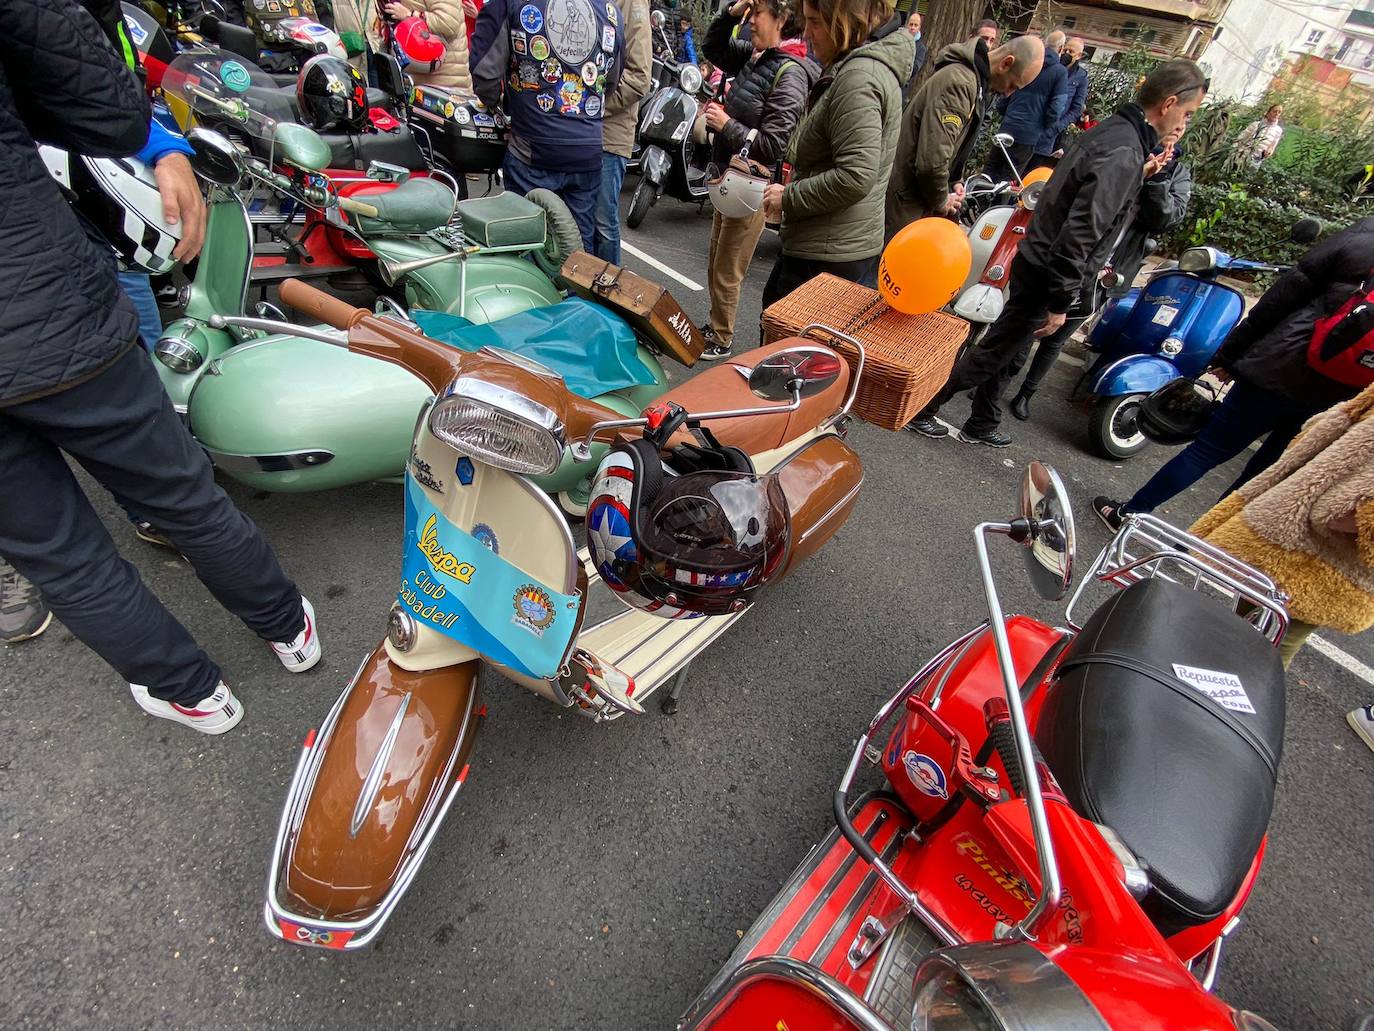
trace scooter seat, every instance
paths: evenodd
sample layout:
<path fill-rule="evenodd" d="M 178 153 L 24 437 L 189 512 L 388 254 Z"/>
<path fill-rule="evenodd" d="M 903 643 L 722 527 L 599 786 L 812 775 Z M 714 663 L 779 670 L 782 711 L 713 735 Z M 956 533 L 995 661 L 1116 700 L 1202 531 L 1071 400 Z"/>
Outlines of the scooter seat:
<path fill-rule="evenodd" d="M 359 134 L 321 133 L 321 137 L 331 150 L 330 167 L 364 170 L 374 161 L 386 162 L 411 170 L 427 169 L 428 164 L 409 128 L 402 124 L 397 130 L 388 132 L 371 132 Z"/>
<path fill-rule="evenodd" d="M 771 415 L 755 415 L 709 422 L 708 427 L 722 445 L 736 447 L 752 456 L 781 447 L 814 428 L 841 408 L 849 386 L 850 372 L 847 362 L 841 360 L 841 371 L 835 382 L 815 395 L 803 399 L 799 410 Z M 749 376 L 755 366 L 765 358 L 799 344 L 816 347 L 814 339 L 790 338 L 771 345 L 754 349 L 725 361 L 696 375 L 662 395 L 658 400 L 676 402 L 690 413 L 764 407 L 769 403 L 758 398 L 749 388 Z"/>
<path fill-rule="evenodd" d="M 1035 733 L 1039 747 L 1063 792 L 1080 816 L 1110 827 L 1149 870 L 1150 890 L 1141 905 L 1165 935 L 1221 916 L 1239 892 L 1266 832 L 1273 801 L 1285 719 L 1284 675 L 1277 652 L 1251 625 L 1215 599 L 1171 581 L 1157 578 L 1140 581 L 1106 599 L 1062 658 L 1058 680 L 1050 689 Z"/>
<path fill-rule="evenodd" d="M 364 186 L 350 193 L 351 198 L 373 205 L 378 211 L 377 218 L 356 216 L 361 231 L 391 231 L 413 233 L 422 233 L 445 225 L 453 213 L 455 201 L 454 193 L 447 185 L 433 178 L 419 177 L 409 179 L 396 186 L 379 183 L 374 188 Z"/>

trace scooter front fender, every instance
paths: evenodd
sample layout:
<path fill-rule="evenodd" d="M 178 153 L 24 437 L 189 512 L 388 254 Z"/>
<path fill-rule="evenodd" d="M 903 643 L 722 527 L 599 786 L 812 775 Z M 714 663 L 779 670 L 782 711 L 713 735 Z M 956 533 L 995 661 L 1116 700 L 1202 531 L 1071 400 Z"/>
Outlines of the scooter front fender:
<path fill-rule="evenodd" d="M 468 773 L 467 762 L 478 728 L 478 660 L 414 673 L 392 664 L 382 643 L 366 659 L 318 732 L 307 735 L 281 818 L 269 875 L 265 919 L 271 934 L 293 943 L 345 950 L 363 947 L 377 935 L 412 880 Z"/>
<path fill-rule="evenodd" d="M 657 190 L 661 190 L 667 179 L 671 168 L 671 160 L 666 151 L 655 145 L 647 145 L 644 150 L 640 160 L 641 175 L 651 183 Z"/>
<path fill-rule="evenodd" d="M 1090 393 L 1100 397 L 1112 397 L 1134 394 L 1150 393 L 1179 376 L 1180 372 L 1172 362 L 1158 356 L 1137 354 L 1125 357 L 1104 367 L 1095 376 L 1090 386 Z"/>
<path fill-rule="evenodd" d="M 954 313 L 967 321 L 977 324 L 989 324 L 994 322 L 1001 316 L 1005 303 L 1005 295 L 1001 289 L 987 284 L 975 283 L 960 294 L 953 306 Z"/>

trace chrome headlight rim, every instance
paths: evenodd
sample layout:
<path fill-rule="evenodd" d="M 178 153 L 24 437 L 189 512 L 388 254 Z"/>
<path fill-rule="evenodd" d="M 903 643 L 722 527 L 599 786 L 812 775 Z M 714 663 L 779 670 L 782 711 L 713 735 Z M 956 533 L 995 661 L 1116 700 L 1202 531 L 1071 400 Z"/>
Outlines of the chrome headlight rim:
<path fill-rule="evenodd" d="M 1218 255 L 1216 248 L 1208 246 L 1188 248 L 1181 253 L 1178 260 L 1178 270 L 1185 272 L 1204 272 L 1213 270 L 1217 267 Z"/>
<path fill-rule="evenodd" d="M 1041 180 L 1023 188 L 1018 195 L 1018 202 L 1028 210 L 1034 211 L 1046 187 L 1047 181 Z"/>
<path fill-rule="evenodd" d="M 565 427 L 557 414 L 547 407 L 519 393 L 474 376 L 459 376 L 430 410 L 427 419 L 428 430 L 437 439 L 465 455 L 498 469 L 519 475 L 549 475 L 560 466 L 566 447 Z M 543 448 L 541 455 L 519 457 L 484 446 L 475 433 L 464 437 L 461 425 L 448 425 L 445 420 L 463 405 L 476 406 L 471 414 L 509 421 L 506 430 L 521 429 L 540 435 L 545 439 L 534 438 L 533 443 Z"/>
<path fill-rule="evenodd" d="M 693 64 L 685 64 L 680 68 L 678 78 L 679 86 L 684 92 L 690 95 L 696 94 L 703 84 L 704 78 L 699 68 Z"/>
<path fill-rule="evenodd" d="M 164 336 L 157 341 L 154 350 L 154 355 L 160 363 L 173 372 L 184 374 L 194 372 L 204 364 L 205 356 L 196 345 L 182 338 L 173 336 Z"/>

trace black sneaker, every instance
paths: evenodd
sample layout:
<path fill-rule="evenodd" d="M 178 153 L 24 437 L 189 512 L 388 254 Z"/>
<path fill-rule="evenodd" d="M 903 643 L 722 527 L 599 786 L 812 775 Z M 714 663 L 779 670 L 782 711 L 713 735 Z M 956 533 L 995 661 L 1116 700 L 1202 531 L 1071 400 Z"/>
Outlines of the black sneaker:
<path fill-rule="evenodd" d="M 700 356 L 700 360 L 711 361 L 715 361 L 727 358 L 731 356 L 732 352 L 731 346 L 717 343 L 710 345 L 705 348 Z"/>
<path fill-rule="evenodd" d="M 1114 533 L 1120 529 L 1124 521 L 1124 516 L 1121 510 L 1122 505 L 1106 496 L 1096 496 L 1093 501 L 1093 510 L 1100 520 Z"/>
<path fill-rule="evenodd" d="M 960 429 L 957 434 L 958 439 L 963 443 L 972 444 L 980 444 L 996 448 L 1004 448 L 1010 446 L 1013 442 L 1011 438 L 995 429 L 979 432 L 972 432 L 965 429 Z"/>
<path fill-rule="evenodd" d="M 174 551 L 178 551 L 176 545 L 164 533 L 147 521 L 133 521 L 133 526 L 137 537 L 145 542 Z"/>
<path fill-rule="evenodd" d="M 934 439 L 945 438 L 950 432 L 948 427 L 933 416 L 926 416 L 918 415 L 905 425 L 905 429 Z"/>
<path fill-rule="evenodd" d="M 51 620 L 51 612 L 43 601 L 39 590 L 4 560 L 0 558 L 0 639 L 7 643 L 15 643 L 37 637 L 47 628 Z"/>

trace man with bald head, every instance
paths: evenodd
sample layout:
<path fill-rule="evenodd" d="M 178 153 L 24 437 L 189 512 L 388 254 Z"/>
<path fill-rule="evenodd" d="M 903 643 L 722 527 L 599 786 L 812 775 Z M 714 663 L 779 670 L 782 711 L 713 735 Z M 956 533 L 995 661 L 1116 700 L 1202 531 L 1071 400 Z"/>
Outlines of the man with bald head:
<path fill-rule="evenodd" d="M 986 96 L 1009 96 L 1035 78 L 1044 62 L 1044 46 L 1037 37 L 1020 37 L 990 51 L 981 39 L 945 47 L 935 59 L 934 70 L 905 106 L 895 162 L 886 197 L 886 236 L 888 240 L 909 222 L 931 215 L 955 215 L 962 200 L 964 167 L 982 122 Z"/>

